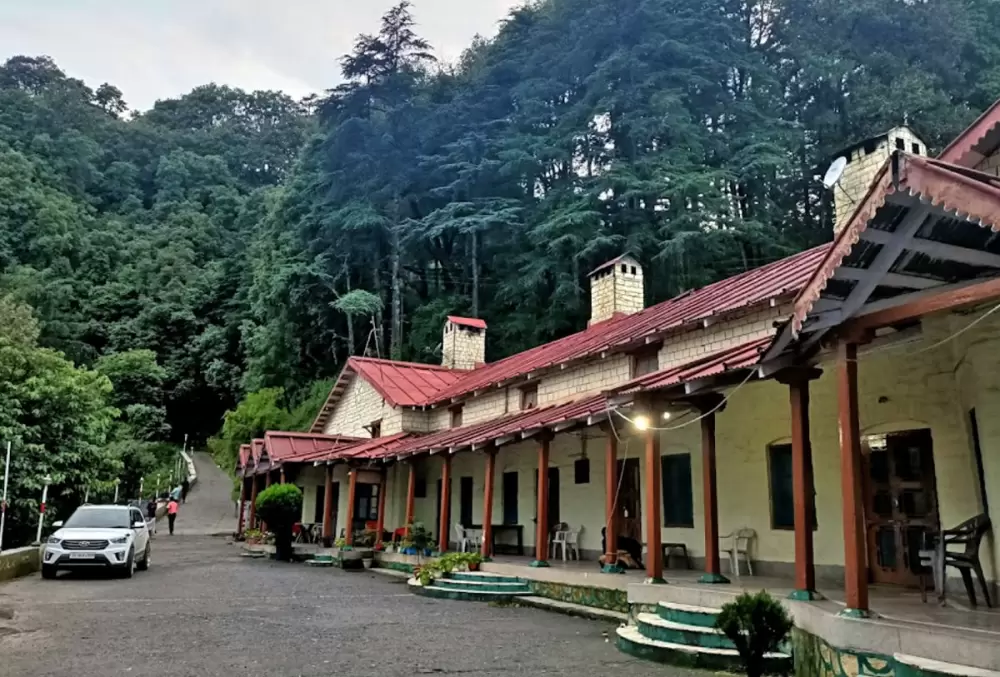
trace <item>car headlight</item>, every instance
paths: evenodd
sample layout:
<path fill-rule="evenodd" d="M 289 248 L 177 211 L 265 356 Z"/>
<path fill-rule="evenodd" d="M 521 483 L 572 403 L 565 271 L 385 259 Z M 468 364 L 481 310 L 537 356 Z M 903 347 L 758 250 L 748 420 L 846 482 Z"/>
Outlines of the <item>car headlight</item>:
<path fill-rule="evenodd" d="M 48 544 L 58 544 L 62 542 L 61 538 L 54 537 L 50 537 L 46 540 Z"/>
<path fill-rule="evenodd" d="M 128 536 L 122 536 L 124 537 L 115 538 L 111 539 L 110 543 L 117 544 L 125 544 L 128 542 L 129 538 Z"/>

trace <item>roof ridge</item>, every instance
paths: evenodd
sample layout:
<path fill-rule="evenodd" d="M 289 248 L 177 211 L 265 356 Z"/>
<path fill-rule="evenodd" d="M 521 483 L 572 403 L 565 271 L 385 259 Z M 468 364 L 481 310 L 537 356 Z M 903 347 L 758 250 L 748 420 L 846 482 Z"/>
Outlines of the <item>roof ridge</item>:
<path fill-rule="evenodd" d="M 381 358 L 377 358 L 358 356 L 351 356 L 347 362 L 354 361 L 368 363 L 376 363 L 401 367 L 451 372 L 462 374 L 467 373 L 473 370 L 455 369 L 441 365 L 437 365 Z"/>

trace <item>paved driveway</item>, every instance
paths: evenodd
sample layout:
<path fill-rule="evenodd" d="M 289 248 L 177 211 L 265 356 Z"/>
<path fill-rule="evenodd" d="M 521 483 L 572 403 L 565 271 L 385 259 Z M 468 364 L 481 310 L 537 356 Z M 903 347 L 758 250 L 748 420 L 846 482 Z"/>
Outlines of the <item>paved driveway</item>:
<path fill-rule="evenodd" d="M 674 674 L 678 671 L 624 656 L 603 635 L 615 633 L 611 624 L 576 619 L 528 608 L 502 608 L 477 603 L 436 600 L 413 596 L 400 581 L 365 572 L 350 572 L 239 558 L 237 548 L 216 537 L 159 535 L 154 542 L 155 564 L 129 581 L 61 574 L 56 581 L 42 581 L 38 575 L 0 586 L 0 677 L 19 675 L 73 677 L 116 675 L 192 677 L 334 675 L 384 676 L 448 673 L 478 676 L 559 675 L 578 677 L 603 674 L 633 677 Z"/>

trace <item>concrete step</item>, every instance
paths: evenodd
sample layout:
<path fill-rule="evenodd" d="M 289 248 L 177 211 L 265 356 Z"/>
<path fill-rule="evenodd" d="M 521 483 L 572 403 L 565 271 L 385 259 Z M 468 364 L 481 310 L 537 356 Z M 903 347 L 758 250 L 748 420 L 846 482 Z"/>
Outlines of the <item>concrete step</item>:
<path fill-rule="evenodd" d="M 611 622 L 617 625 L 627 622 L 628 614 L 621 612 L 599 608 L 532 595 L 517 596 L 517 604 L 572 616 L 594 620 Z"/>
<path fill-rule="evenodd" d="M 651 639 L 643 635 L 635 625 L 617 628 L 617 645 L 620 650 L 627 654 L 657 662 L 685 667 L 728 671 L 732 672 L 739 671 L 741 662 L 738 652 L 734 649 L 712 648 L 667 642 Z M 790 655 L 783 653 L 777 653 L 766 656 L 766 673 L 771 674 L 785 674 L 792 669 L 792 660 Z"/>
<path fill-rule="evenodd" d="M 895 677 L 1000 677 L 1000 671 L 979 668 L 924 658 L 906 654 L 894 654 L 895 668 Z"/>
<path fill-rule="evenodd" d="M 531 594 L 531 590 L 525 583 L 514 580 L 512 581 L 482 581 L 462 579 L 453 579 L 446 576 L 437 579 L 433 582 L 435 586 L 451 589 L 484 592 L 507 592 L 513 594 Z"/>
<path fill-rule="evenodd" d="M 469 601 L 502 602 L 514 601 L 522 593 L 500 592 L 484 590 L 460 589 L 452 589 L 435 585 L 422 586 L 416 578 L 408 579 L 408 585 L 411 591 L 419 595 L 441 599 Z"/>
<path fill-rule="evenodd" d="M 455 580 L 462 580 L 478 582 L 511 583 L 517 583 L 526 584 L 526 580 L 513 576 L 509 576 L 492 573 L 480 572 L 462 572 L 455 571 L 445 574 L 444 578 Z"/>
<path fill-rule="evenodd" d="M 637 626 L 641 634 L 647 638 L 675 644 L 711 648 L 735 649 L 733 642 L 720 631 L 714 628 L 668 621 L 657 614 L 649 613 L 640 613 L 637 617 Z"/>
<path fill-rule="evenodd" d="M 657 609 L 657 614 L 665 620 L 680 624 L 706 627 L 710 628 L 714 627 L 717 616 L 721 613 L 721 609 L 716 608 L 695 606 L 669 602 L 660 602 Z"/>

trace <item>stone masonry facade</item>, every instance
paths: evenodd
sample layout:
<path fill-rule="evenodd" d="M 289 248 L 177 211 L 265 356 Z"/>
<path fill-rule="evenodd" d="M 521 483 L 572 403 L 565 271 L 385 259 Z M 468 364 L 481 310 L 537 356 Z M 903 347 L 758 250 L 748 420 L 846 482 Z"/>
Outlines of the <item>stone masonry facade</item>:
<path fill-rule="evenodd" d="M 594 273 L 591 277 L 591 325 L 608 320 L 616 314 L 634 314 L 644 309 L 644 292 L 643 271 L 638 262 L 629 257 L 623 257 L 610 266 Z"/>
<path fill-rule="evenodd" d="M 839 232 L 846 224 L 866 194 L 877 174 L 893 152 L 898 149 L 914 154 L 927 155 L 927 145 L 907 127 L 898 127 L 891 130 L 885 135 L 860 146 L 851 151 L 846 168 L 838 185 L 833 188 L 836 214 L 835 232 Z"/>
<path fill-rule="evenodd" d="M 470 370 L 485 363 L 485 330 L 460 325 L 447 321 L 443 331 L 442 354 L 442 366 L 454 369 Z"/>

